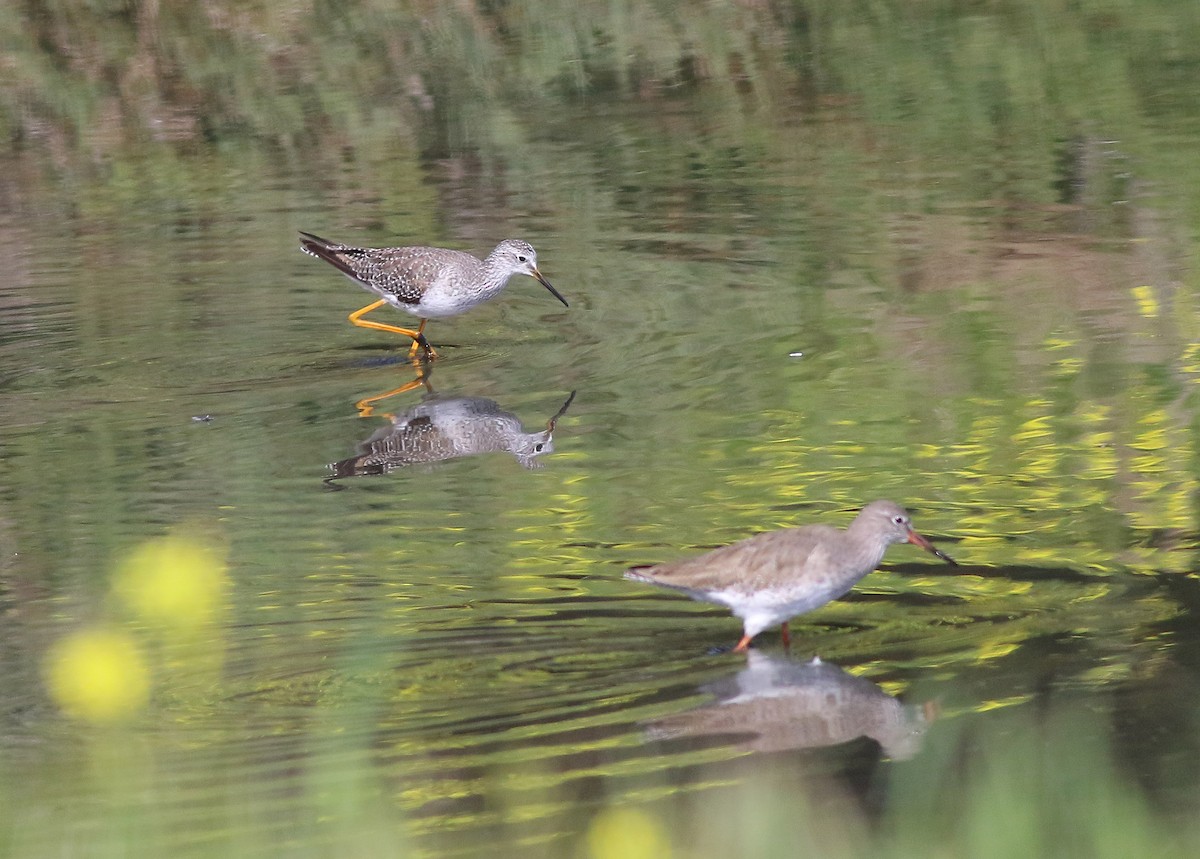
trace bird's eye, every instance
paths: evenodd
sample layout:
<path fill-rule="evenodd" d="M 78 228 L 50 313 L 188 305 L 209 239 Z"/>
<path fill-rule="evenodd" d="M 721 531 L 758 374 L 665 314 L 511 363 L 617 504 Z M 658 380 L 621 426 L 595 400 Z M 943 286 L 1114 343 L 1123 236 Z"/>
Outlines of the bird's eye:
<path fill-rule="evenodd" d="M 544 447 L 544 443 L 539 443 L 535 445 L 534 451 L 539 453 L 543 451 Z"/>
<path fill-rule="evenodd" d="M 893 517 L 893 522 L 898 525 L 905 525 L 905 516 L 898 514 Z"/>
<path fill-rule="evenodd" d="M 518 255 L 518 261 L 519 261 L 523 263 L 527 261 L 527 257 L 523 255 Z"/>

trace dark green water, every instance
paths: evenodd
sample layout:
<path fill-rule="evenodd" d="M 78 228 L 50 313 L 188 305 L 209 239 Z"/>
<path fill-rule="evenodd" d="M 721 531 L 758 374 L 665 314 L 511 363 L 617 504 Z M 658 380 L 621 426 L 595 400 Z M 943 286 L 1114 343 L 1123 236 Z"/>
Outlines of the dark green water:
<path fill-rule="evenodd" d="M 1104 738 L 1118 788 L 1172 821 L 1195 810 L 1197 541 L 1196 386 L 1200 373 L 1197 279 L 1200 22 L 1189 4 L 1004 4 L 979 10 L 716 4 L 701 11 L 520 4 L 424 13 L 351 3 L 319 27 L 302 8 L 200 14 L 168 2 L 127 14 L 126 6 L 11 10 L 0 277 L 0 686 L 1 848 L 10 855 L 629 855 L 605 824 L 705 856 L 724 842 L 704 827 L 753 798 L 762 773 L 832 788 L 849 832 L 923 806 L 974 734 L 1009 737 L 1065 697 L 1084 714 L 1077 733 Z M 794 623 L 791 657 L 765 632 L 751 658 L 710 652 L 741 633 L 728 613 L 621 580 L 624 567 L 694 553 L 769 529 L 821 520 L 840 525 L 877 496 L 904 502 L 921 530 L 961 562 L 955 569 L 901 546 L 849 596 Z M 355 404 L 413 381 L 404 340 L 346 324 L 367 294 L 296 248 L 297 229 L 364 244 L 430 243 L 483 253 L 507 235 L 529 239 L 569 310 L 523 277 L 490 304 L 426 329 L 442 356 L 422 387 L 379 401 L 365 417 Z M 504 450 L 332 479 L 330 469 L 405 415 L 481 412 L 540 433 L 575 391 L 547 449 L 528 464 Z M 131 642 L 142 669 L 115 669 L 114 696 L 144 674 L 146 702 L 101 725 L 63 712 L 45 680 L 57 643 L 98 628 Z M 224 560 L 215 598 L 172 580 L 122 578 L 131 552 L 177 532 L 195 536 Z M 816 813 L 770 829 L 782 842 L 738 845 L 749 855 L 805 842 Z M 82 684 L 105 684 L 104 664 L 85 664 Z M 852 838 L 831 855 L 859 855 Z"/>

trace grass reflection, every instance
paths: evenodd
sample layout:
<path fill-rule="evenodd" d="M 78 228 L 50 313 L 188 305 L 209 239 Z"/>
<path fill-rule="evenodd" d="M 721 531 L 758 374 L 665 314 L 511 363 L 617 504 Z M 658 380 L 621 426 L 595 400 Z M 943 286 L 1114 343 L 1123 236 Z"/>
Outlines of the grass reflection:
<path fill-rule="evenodd" d="M 1200 847 L 1195 785 L 1173 785 L 1166 803 L 1148 796 L 1112 746 L 1104 720 L 1092 709 L 1058 702 L 1040 710 L 1028 705 L 939 721 L 918 757 L 863 770 L 866 781 L 830 775 L 819 754 L 749 755 L 735 774 L 699 767 L 685 789 L 670 770 L 631 779 L 621 768 L 602 768 L 583 787 L 530 764 L 508 764 L 477 773 L 473 790 L 489 797 L 485 807 L 466 817 L 447 806 L 401 811 L 406 782 L 404 767 L 382 759 L 341 710 L 316 715 L 305 737 L 276 748 L 272 764 L 262 754 L 270 740 L 261 737 L 198 781 L 177 781 L 169 763 L 183 754 L 206 753 L 202 746 L 91 728 L 76 736 L 54 770 L 23 781 L 6 778 L 0 786 L 0 844 L 6 854 L 34 859 L 80 853 L 98 857 L 138 855 L 470 856 L 521 855 L 528 857 L 693 857 L 820 855 L 834 859 L 932 857 L 1191 857 Z M 20 753 L 6 748 L 0 761 L 10 772 Z M 36 824 L 55 808 L 55 826 Z"/>
<path fill-rule="evenodd" d="M 671 850 L 660 855 L 697 857 L 815 855 L 845 859 L 864 857 L 1077 857 L 1192 856 L 1200 845 L 1200 827 L 1195 826 L 1195 795 L 1182 814 L 1168 813 L 1151 802 L 1134 777 L 1118 761 L 1102 720 L 1086 708 L 1066 704 L 1037 712 L 1032 707 L 1012 708 L 983 716 L 956 719 L 933 730 L 930 747 L 915 760 L 890 766 L 861 797 L 846 783 L 807 776 L 783 760 L 757 762 L 747 779 L 735 788 L 718 788 L 677 803 L 637 806 L 650 820 L 631 820 L 629 830 L 668 831 Z M 588 837 L 591 857 L 610 856 L 612 813 L 606 810 L 596 817 Z"/>

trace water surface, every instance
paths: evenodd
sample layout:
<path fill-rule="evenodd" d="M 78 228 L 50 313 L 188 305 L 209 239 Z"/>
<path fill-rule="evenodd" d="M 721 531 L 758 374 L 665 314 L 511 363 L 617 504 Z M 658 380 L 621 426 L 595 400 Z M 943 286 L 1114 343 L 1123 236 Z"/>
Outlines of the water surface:
<path fill-rule="evenodd" d="M 107 116 L 88 71 L 104 54 L 77 30 L 85 131 L 51 108 L 11 154 L 0 233 L 9 265 L 0 286 L 0 532 L 6 782 L 5 845 L 16 855 L 49 855 L 93 845 L 107 853 L 477 855 L 497 849 L 611 856 L 603 809 L 630 809 L 679 849 L 751 797 L 762 774 L 834 786 L 846 826 L 899 813 L 891 784 L 935 786 L 961 737 L 1070 699 L 1167 816 L 1194 809 L 1195 664 L 1195 206 L 1196 106 L 1171 82 L 1182 46 L 1158 62 L 1119 64 L 1104 49 L 1157 57 L 1169 10 L 1123 28 L 1094 12 L 1056 21 L 1055 34 L 1008 29 L 999 15 L 888 22 L 707 10 L 677 57 L 651 21 L 591 23 L 626 37 L 642 64 L 613 61 L 602 39 L 570 50 L 547 34 L 514 43 L 510 20 L 475 10 L 449 63 L 421 37 L 403 47 L 419 72 L 386 84 L 389 52 L 370 35 L 405 23 L 355 6 L 341 35 L 302 48 L 325 60 L 294 80 L 263 78 L 247 45 L 220 72 L 244 88 L 210 103 L 196 94 L 223 90 L 180 57 L 236 30 L 159 20 L 158 60 L 198 88 L 158 87 L 174 125 L 128 96 Z M 692 554 L 768 529 L 816 521 L 840 525 L 878 496 L 904 502 L 921 530 L 961 562 L 953 569 L 902 545 L 849 596 L 795 623 L 790 655 L 768 631 L 749 658 L 713 650 L 741 634 L 727 612 L 621 580 L 624 567 Z M 442 356 L 421 384 L 400 339 L 345 323 L 369 296 L 295 247 L 298 228 L 361 244 L 433 243 L 484 253 L 502 236 L 527 238 L 570 309 L 520 277 L 494 302 L 426 329 Z M 101 727 L 60 712 L 43 679 L 56 643 L 99 627 L 131 640 L 149 678 L 145 706 Z M 213 605 L 173 578 L 124 581 L 131 553 L 172 533 L 213 551 L 224 572 Z M 482 420 L 486 451 L 436 455 L 395 433 L 414 422 Z M 530 455 L 501 440 L 544 434 L 554 418 L 551 443 Z M 268 41 L 300 25 L 272 17 L 254 23 Z M 358 78 L 348 75 L 343 41 L 360 46 Z M 52 19 L 31 11 L 24 34 Z M 274 69 L 296 59 L 277 46 Z M 130 35 L 112 20 L 99 33 Z"/>

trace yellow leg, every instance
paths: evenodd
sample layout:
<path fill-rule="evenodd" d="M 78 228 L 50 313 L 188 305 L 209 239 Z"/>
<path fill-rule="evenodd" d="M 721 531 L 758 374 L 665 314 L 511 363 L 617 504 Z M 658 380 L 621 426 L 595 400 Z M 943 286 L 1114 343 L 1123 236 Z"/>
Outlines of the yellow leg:
<path fill-rule="evenodd" d="M 433 390 L 428 381 L 428 370 L 423 366 L 419 371 L 416 378 L 402 385 L 384 393 L 361 399 L 355 404 L 360 417 L 370 417 L 374 415 L 374 404 L 384 399 L 410 391 L 423 385 L 431 394 Z M 386 415 L 389 419 L 392 415 Z"/>
<path fill-rule="evenodd" d="M 437 357 L 437 353 L 428 343 L 423 334 L 423 328 L 428 320 L 422 319 L 419 327 L 415 330 L 362 319 L 365 314 L 387 303 L 385 299 L 380 299 L 348 315 L 348 320 L 355 326 L 401 334 L 412 338 L 413 342 L 409 355 L 410 359 L 414 357 L 418 348 L 423 348 L 427 357 L 432 359 Z"/>
<path fill-rule="evenodd" d="M 734 653 L 746 652 L 750 645 L 753 636 L 743 635 L 736 647 L 733 650 Z"/>

